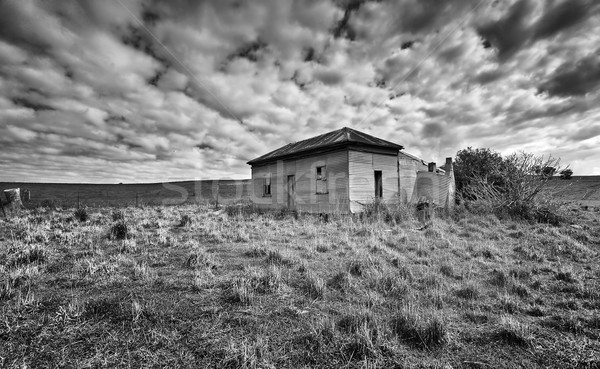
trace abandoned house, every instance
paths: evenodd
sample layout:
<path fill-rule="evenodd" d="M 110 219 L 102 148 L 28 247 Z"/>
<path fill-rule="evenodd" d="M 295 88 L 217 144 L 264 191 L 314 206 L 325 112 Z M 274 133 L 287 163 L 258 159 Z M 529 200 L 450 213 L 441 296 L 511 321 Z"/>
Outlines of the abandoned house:
<path fill-rule="evenodd" d="M 378 199 L 388 202 L 411 202 L 428 201 L 440 206 L 452 206 L 454 199 L 454 178 L 451 158 L 446 159 L 446 163 L 439 169 L 435 163 L 428 163 L 403 151 L 403 146 L 345 127 L 338 130 L 297 142 L 291 143 L 248 162 L 252 169 L 252 200 L 259 208 L 272 209 L 286 208 L 303 212 L 318 213 L 353 213 L 362 211 L 364 205 Z"/>

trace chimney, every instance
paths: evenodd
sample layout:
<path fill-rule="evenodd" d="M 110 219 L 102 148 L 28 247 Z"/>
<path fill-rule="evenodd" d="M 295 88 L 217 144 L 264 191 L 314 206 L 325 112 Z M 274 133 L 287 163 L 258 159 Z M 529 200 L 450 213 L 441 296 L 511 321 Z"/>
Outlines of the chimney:
<path fill-rule="evenodd" d="M 450 175 L 453 170 L 453 168 L 452 157 L 447 157 L 446 160 L 445 167 L 446 175 Z"/>
<path fill-rule="evenodd" d="M 430 162 L 428 165 L 428 171 L 431 172 L 436 172 L 436 163 L 434 162 Z"/>

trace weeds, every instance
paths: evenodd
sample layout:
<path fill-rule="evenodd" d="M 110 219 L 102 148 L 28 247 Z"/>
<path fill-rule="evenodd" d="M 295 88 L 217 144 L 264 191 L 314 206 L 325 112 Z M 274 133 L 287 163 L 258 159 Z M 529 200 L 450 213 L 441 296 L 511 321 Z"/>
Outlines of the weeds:
<path fill-rule="evenodd" d="M 21 248 L 14 254 L 10 263 L 14 267 L 32 264 L 40 264 L 46 262 L 48 258 L 48 252 L 46 248 L 40 245 L 28 245 Z"/>
<path fill-rule="evenodd" d="M 315 274 L 311 272 L 307 272 L 305 282 L 303 288 L 306 294 L 310 297 L 316 299 L 322 298 L 324 295 L 326 290 L 326 286 L 324 280 Z"/>
<path fill-rule="evenodd" d="M 400 312 L 392 319 L 391 323 L 392 329 L 399 339 L 414 346 L 428 349 L 443 345 L 448 341 L 448 335 L 446 326 L 436 315 L 426 318 L 408 308 Z"/>
<path fill-rule="evenodd" d="M 527 326 L 514 318 L 509 316 L 502 316 L 500 321 L 497 326 L 495 336 L 506 343 L 519 346 L 530 346 L 533 340 L 530 330 Z"/>
<path fill-rule="evenodd" d="M 478 298 L 481 295 L 477 286 L 473 284 L 467 284 L 462 287 L 455 292 L 457 296 L 464 299 L 471 300 Z"/>
<path fill-rule="evenodd" d="M 268 255 L 268 251 L 263 247 L 259 247 L 255 246 L 256 247 L 253 247 L 247 251 L 245 253 L 246 256 L 255 258 L 260 257 L 264 257 Z"/>
<path fill-rule="evenodd" d="M 254 297 L 253 289 L 252 285 L 252 281 L 247 278 L 243 277 L 235 280 L 230 284 L 226 290 L 225 295 L 225 301 L 231 303 L 235 304 L 250 305 Z"/>
<path fill-rule="evenodd" d="M 110 229 L 110 235 L 112 239 L 119 240 L 123 240 L 127 238 L 129 234 L 129 230 L 127 225 L 122 221 L 119 221 L 112 225 Z"/>
<path fill-rule="evenodd" d="M 190 226 L 192 223 L 192 219 L 189 215 L 185 214 L 183 215 L 182 215 L 180 220 L 178 224 L 178 227 L 183 227 Z"/>
<path fill-rule="evenodd" d="M 563 281 L 567 283 L 575 283 L 577 282 L 577 278 L 574 276 L 572 272 L 568 271 L 559 271 L 561 272 L 557 272 L 555 276 L 557 280 Z"/>
<path fill-rule="evenodd" d="M 265 261 L 268 264 L 287 266 L 292 266 L 294 263 L 294 261 L 290 259 L 286 258 L 278 251 L 269 251 Z"/>
<path fill-rule="evenodd" d="M 86 209 L 84 208 L 79 208 L 73 213 L 74 218 L 81 222 L 86 222 L 88 219 L 88 214 Z"/>
<path fill-rule="evenodd" d="M 190 253 L 185 262 L 185 266 L 192 269 L 202 268 L 209 269 L 214 269 L 218 266 L 213 259 L 212 255 L 208 254 L 205 250 L 198 248 Z"/>
<path fill-rule="evenodd" d="M 120 210 L 114 210 L 111 215 L 113 221 L 116 222 L 121 222 L 125 220 L 124 213 Z"/>

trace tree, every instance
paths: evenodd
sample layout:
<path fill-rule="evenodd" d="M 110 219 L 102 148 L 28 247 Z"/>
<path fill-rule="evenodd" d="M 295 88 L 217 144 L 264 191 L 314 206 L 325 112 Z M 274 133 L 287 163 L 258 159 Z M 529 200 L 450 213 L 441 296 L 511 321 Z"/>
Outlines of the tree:
<path fill-rule="evenodd" d="M 520 152 L 501 158 L 502 162 L 496 164 L 491 172 L 485 175 L 474 174 L 466 180 L 462 190 L 463 196 L 469 203 L 492 212 L 500 216 L 508 216 L 522 219 L 535 220 L 542 222 L 558 223 L 558 215 L 545 205 L 546 200 L 542 190 L 558 167 L 561 160 L 552 157 L 536 156 L 530 153 Z M 485 168 L 478 168 L 478 172 L 486 172 Z M 494 177 L 501 179 L 489 180 Z"/>
<path fill-rule="evenodd" d="M 556 167 L 546 166 L 542 168 L 541 175 L 545 178 L 551 178 L 556 172 Z"/>
<path fill-rule="evenodd" d="M 497 188 L 503 187 L 505 180 L 502 175 L 505 166 L 505 162 L 500 154 L 487 148 L 478 148 L 474 149 L 470 147 L 457 152 L 454 165 L 454 170 L 457 192 L 460 197 L 467 199 L 472 198 L 473 194 L 467 190 L 473 182 L 480 179 L 484 180 L 488 183 Z"/>
<path fill-rule="evenodd" d="M 569 180 L 571 179 L 573 174 L 573 170 L 567 168 L 559 172 L 560 174 L 560 178 L 563 179 Z"/>

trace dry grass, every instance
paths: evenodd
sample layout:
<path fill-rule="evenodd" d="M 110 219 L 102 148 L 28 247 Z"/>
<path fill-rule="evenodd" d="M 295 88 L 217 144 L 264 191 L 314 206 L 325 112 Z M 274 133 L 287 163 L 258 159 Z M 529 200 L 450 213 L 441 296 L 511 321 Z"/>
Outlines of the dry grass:
<path fill-rule="evenodd" d="M 594 367 L 600 365 L 600 285 L 600 234 L 599 213 L 591 210 L 573 212 L 571 221 L 581 227 L 530 224 L 464 214 L 435 219 L 424 231 L 407 211 L 362 217 L 322 217 L 216 211 L 196 206 L 108 209 L 86 208 L 87 220 L 74 218 L 74 210 L 39 209 L 24 212 L 20 217 L 0 221 L 0 367 L 229 367 L 234 368 L 305 367 Z"/>

